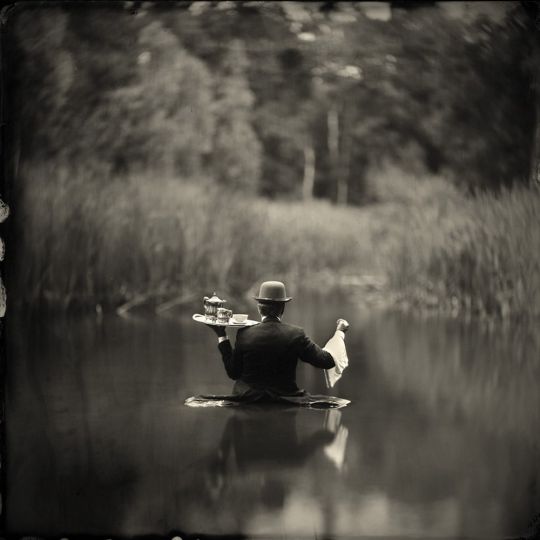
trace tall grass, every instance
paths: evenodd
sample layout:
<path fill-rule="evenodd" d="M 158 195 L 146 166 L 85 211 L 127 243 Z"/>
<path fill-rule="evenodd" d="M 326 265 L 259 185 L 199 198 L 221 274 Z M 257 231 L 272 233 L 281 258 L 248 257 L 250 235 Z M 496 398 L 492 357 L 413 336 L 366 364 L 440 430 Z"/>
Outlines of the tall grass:
<path fill-rule="evenodd" d="M 463 206 L 465 216 L 461 225 L 449 231 L 448 240 L 434 246 L 426 272 L 428 278 L 438 285 L 440 297 L 450 299 L 455 309 L 464 309 L 486 315 L 498 315 L 504 317 L 512 315 L 540 315 L 540 194 L 537 189 L 518 188 L 511 191 L 504 191 L 497 196 L 482 194 Z"/>
<path fill-rule="evenodd" d="M 160 299 L 196 291 L 244 292 L 257 281 L 271 276 L 295 282 L 306 280 L 315 273 L 357 268 L 360 251 L 356 233 L 351 229 L 352 211 L 343 212 L 322 201 L 306 207 L 298 203 L 271 203 L 220 189 L 204 178 L 193 181 L 139 177 L 117 178 L 108 182 L 90 177 L 81 172 L 74 175 L 65 170 L 41 169 L 40 175 L 34 169 L 24 182 L 24 194 L 18 206 L 23 235 L 18 267 L 17 297 L 28 302 L 45 300 L 90 303 L 118 303 L 141 297 Z"/>
<path fill-rule="evenodd" d="M 99 180 L 79 171 L 42 167 L 26 170 L 22 192 L 12 217 L 21 225 L 22 237 L 18 238 L 17 281 L 9 298 L 34 303 L 39 301 L 90 304 L 118 304 L 139 298 L 160 301 L 191 293 L 211 292 L 213 288 L 224 294 L 239 294 L 254 290 L 258 281 L 273 278 L 286 280 L 292 289 L 312 282 L 321 275 L 336 279 L 343 275 L 379 274 L 388 282 L 391 299 L 397 299 L 402 306 L 425 307 L 492 316 L 535 316 L 540 314 L 540 192 L 535 189 L 519 189 L 467 198 L 440 177 L 417 178 L 389 168 L 369 180 L 379 189 L 379 203 L 362 208 L 342 208 L 320 201 L 308 203 L 266 201 L 218 188 L 206 178 L 196 180 L 151 178 L 145 175 Z"/>
<path fill-rule="evenodd" d="M 536 316 L 540 314 L 540 192 L 537 188 L 517 188 L 494 194 L 485 193 L 467 198 L 442 179 L 432 178 L 427 182 L 408 178 L 411 195 L 387 204 L 378 211 L 388 213 L 381 226 L 389 239 L 381 264 L 400 299 L 407 304 L 422 307 L 433 307 L 456 313 L 478 314 L 482 316 L 511 317 Z"/>

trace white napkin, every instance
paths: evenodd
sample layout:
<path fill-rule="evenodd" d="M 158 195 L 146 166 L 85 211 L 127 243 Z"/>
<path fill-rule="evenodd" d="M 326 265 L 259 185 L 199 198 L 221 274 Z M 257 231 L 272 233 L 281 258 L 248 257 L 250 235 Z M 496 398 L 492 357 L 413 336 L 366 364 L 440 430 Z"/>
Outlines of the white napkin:
<path fill-rule="evenodd" d="M 335 362 L 335 367 L 325 370 L 325 375 L 326 383 L 328 388 L 333 387 L 337 381 L 341 378 L 343 372 L 348 365 L 348 359 L 344 339 L 344 334 L 341 330 L 336 330 L 335 334 L 332 336 L 323 349 L 331 354 Z"/>

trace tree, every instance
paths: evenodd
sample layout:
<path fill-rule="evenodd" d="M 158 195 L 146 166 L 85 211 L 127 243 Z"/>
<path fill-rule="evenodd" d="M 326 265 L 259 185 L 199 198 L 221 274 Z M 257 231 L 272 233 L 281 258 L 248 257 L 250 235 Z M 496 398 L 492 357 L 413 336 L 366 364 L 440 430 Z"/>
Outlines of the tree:
<path fill-rule="evenodd" d="M 220 76 L 216 78 L 215 100 L 213 106 L 216 124 L 212 153 L 214 173 L 223 184 L 234 189 L 241 189 L 253 192 L 257 192 L 261 165 L 261 146 L 251 123 L 251 116 L 255 98 L 249 87 L 246 77 L 247 61 L 243 43 L 239 40 L 235 40 L 230 45 L 221 67 Z"/>
<path fill-rule="evenodd" d="M 212 96 L 212 80 L 209 72 L 201 61 L 193 57 L 181 48 L 175 36 L 154 20 L 140 30 L 136 50 L 138 68 L 136 77 L 133 83 L 107 93 L 105 103 L 93 116 L 97 145 L 109 156 L 116 168 L 141 167 L 146 170 L 160 171 L 167 175 L 173 175 L 177 170 L 189 176 L 199 171 L 201 159 L 211 151 L 214 124 L 211 112 Z"/>
<path fill-rule="evenodd" d="M 178 4 L 146 3 L 132 15 L 133 3 L 41 9 L 19 17 L 17 74 L 21 147 L 29 154 L 116 172 L 135 167 L 197 175 L 205 164 L 220 183 L 272 196 L 321 196 L 343 203 L 363 203 L 367 170 L 388 160 L 400 168 L 411 168 L 411 147 L 415 149 L 413 170 L 440 173 L 472 189 L 494 187 L 531 176 L 538 151 L 533 152 L 535 121 L 530 112 L 536 108 L 531 90 L 531 75 L 536 70 L 530 51 L 534 29 L 523 22 L 520 4 L 513 3 L 507 17 L 492 17 L 488 3 L 477 8 L 467 5 L 466 15 L 456 17 L 442 4 L 410 3 L 344 3 L 184 2 Z"/>
<path fill-rule="evenodd" d="M 23 158 L 43 159 L 58 152 L 62 145 L 62 111 L 65 106 L 75 79 L 75 68 L 73 56 L 66 46 L 66 35 L 68 31 L 68 15 L 61 9 L 56 7 L 48 10 L 30 9 L 18 9 L 11 22 L 11 51 L 13 55 L 13 92 L 12 96 L 14 116 L 13 121 L 14 131 L 14 154 Z M 16 170 L 20 159 L 16 159 Z"/>
<path fill-rule="evenodd" d="M 527 35 L 529 40 L 530 53 L 525 62 L 525 67 L 530 77 L 531 83 L 531 88 L 534 96 L 533 100 L 534 120 L 534 132 L 531 152 L 529 180 L 531 185 L 540 185 L 540 66 L 540 32 L 538 29 L 538 22 L 540 19 L 540 5 L 536 2 L 523 2 L 523 6 L 526 12 L 527 17 L 520 18 L 516 16 L 512 17 L 514 21 L 521 22 L 521 31 Z"/>

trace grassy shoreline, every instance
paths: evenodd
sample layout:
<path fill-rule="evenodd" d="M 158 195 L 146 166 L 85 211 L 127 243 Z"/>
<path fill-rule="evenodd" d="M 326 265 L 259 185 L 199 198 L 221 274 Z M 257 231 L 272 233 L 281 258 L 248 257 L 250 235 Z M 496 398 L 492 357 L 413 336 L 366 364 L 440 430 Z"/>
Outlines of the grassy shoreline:
<path fill-rule="evenodd" d="M 387 304 L 407 308 L 504 318 L 537 317 L 540 313 L 540 249 L 538 222 L 540 211 L 540 190 L 522 188 L 468 198 L 441 179 L 403 177 L 391 181 L 401 189 L 377 196 L 385 201 L 359 208 L 335 206 L 323 201 L 301 202 L 268 201 L 222 190 L 206 179 L 191 181 L 138 177 L 120 178 L 107 182 L 51 169 L 28 175 L 15 217 L 23 233 L 17 254 L 17 280 L 9 284 L 10 304 L 43 305 L 62 307 L 135 305 L 146 302 L 156 306 L 188 300 L 199 292 L 216 288 L 224 293 L 239 295 L 252 291 L 260 280 L 271 278 L 284 279 L 296 289 L 322 282 L 334 286 L 351 286 Z M 379 190 L 389 181 L 383 177 L 375 179 Z"/>

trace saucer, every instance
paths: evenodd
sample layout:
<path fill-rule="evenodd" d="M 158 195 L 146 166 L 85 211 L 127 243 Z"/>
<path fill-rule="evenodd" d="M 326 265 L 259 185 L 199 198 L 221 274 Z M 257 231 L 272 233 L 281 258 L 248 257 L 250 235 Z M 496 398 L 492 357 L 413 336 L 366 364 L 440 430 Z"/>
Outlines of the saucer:
<path fill-rule="evenodd" d="M 243 325 L 250 320 L 248 319 L 247 319 L 243 321 L 238 321 L 233 318 L 229 319 L 229 324 L 239 325 Z"/>

